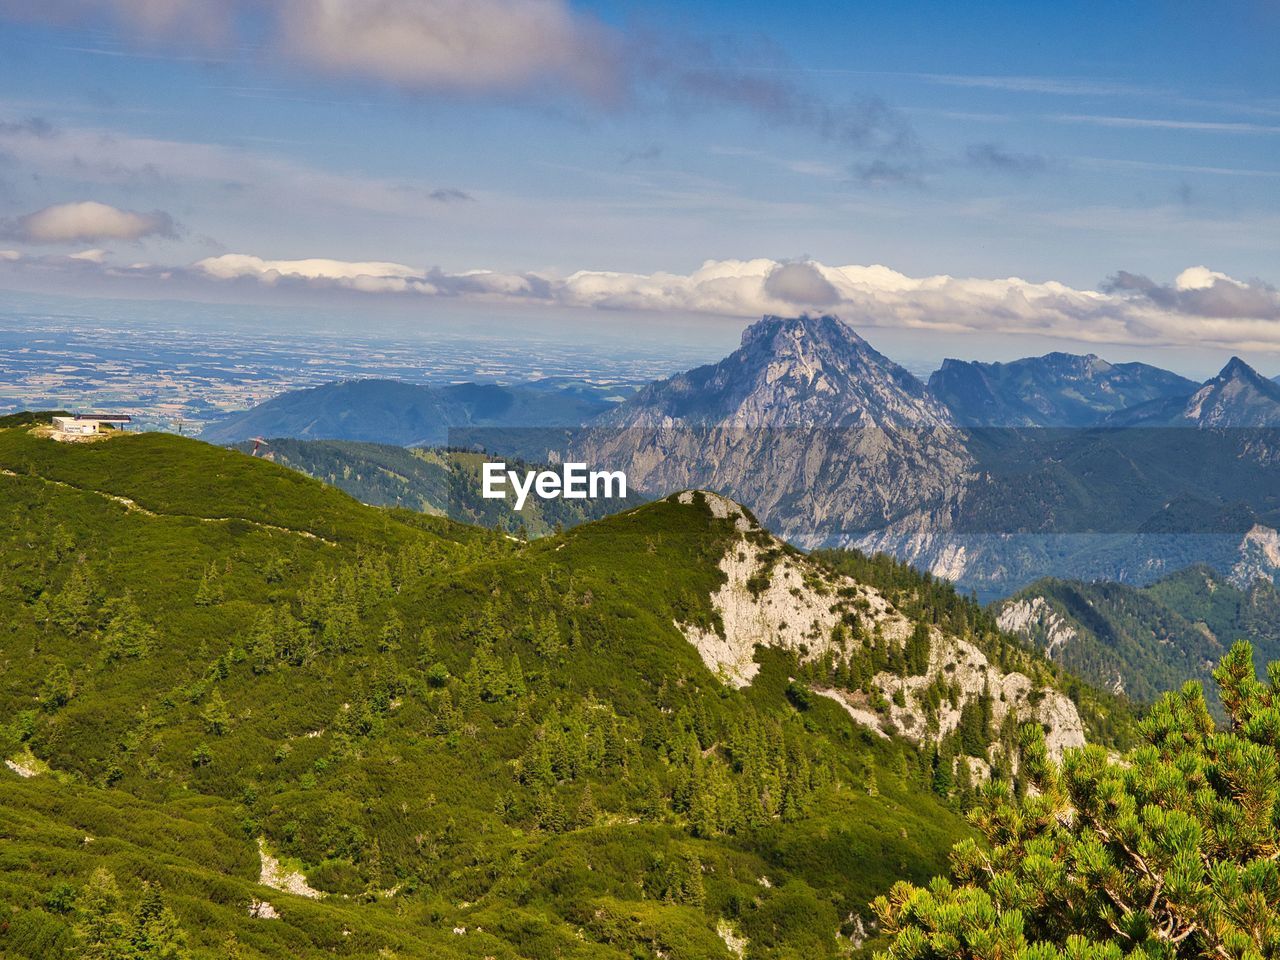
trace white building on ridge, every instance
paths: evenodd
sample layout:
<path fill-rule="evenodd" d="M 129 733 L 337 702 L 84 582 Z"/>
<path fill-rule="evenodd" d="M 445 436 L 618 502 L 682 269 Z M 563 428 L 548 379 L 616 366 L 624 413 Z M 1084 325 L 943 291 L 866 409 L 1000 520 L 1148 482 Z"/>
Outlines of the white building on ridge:
<path fill-rule="evenodd" d="M 110 429 L 124 429 L 131 421 L 131 417 L 127 415 L 96 414 L 57 416 L 53 417 L 53 425 L 57 434 L 68 437 L 91 436 L 103 432 L 103 427 Z"/>

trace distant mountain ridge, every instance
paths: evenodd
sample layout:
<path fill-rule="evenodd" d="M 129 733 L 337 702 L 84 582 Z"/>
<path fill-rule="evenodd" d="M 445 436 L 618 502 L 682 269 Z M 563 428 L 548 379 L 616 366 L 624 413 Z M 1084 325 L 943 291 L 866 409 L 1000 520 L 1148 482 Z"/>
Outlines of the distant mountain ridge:
<path fill-rule="evenodd" d="M 518 513 L 504 501 L 486 500 L 480 496 L 480 454 L 429 447 L 412 447 L 339 440 L 303 440 L 273 437 L 258 449 L 256 456 L 311 476 L 343 491 L 368 505 L 407 509 L 535 538 L 628 508 L 639 501 L 634 497 L 616 500 L 578 500 L 530 498 Z M 242 441 L 232 446 L 244 453 L 253 454 L 257 441 Z M 508 457 L 510 468 L 522 470 L 532 466 Z"/>
<path fill-rule="evenodd" d="M 671 423 L 744 427 L 844 426 L 892 417 L 895 426 L 1048 427 L 1204 425 L 1221 426 L 1274 426 L 1280 424 L 1280 379 L 1268 381 L 1237 357 L 1215 378 L 1203 384 L 1143 362 L 1111 363 L 1093 354 L 1052 353 L 1003 363 L 946 359 L 925 383 L 875 349 L 839 318 L 828 316 L 789 318 L 770 316 L 746 328 L 739 349 L 724 359 L 639 388 L 559 377 L 511 385 L 473 383 L 426 385 L 381 379 L 343 381 L 285 393 L 206 428 L 201 438 L 222 444 L 257 436 L 352 440 L 407 446 L 440 444 L 454 427 L 572 427 L 594 422 L 607 426 Z"/>
<path fill-rule="evenodd" d="M 287 392 L 205 429 L 201 438 L 214 443 L 232 443 L 256 436 L 350 440 L 406 446 L 445 445 L 450 428 L 482 426 L 509 427 L 578 426 L 610 408 L 615 402 L 607 398 L 619 389 L 563 380 L 513 385 L 468 383 L 434 386 L 379 379 L 358 379 Z"/>
<path fill-rule="evenodd" d="M 1197 562 L 1227 573 L 1242 563 L 1269 575 L 1280 568 L 1280 500 L 1268 494 L 1279 482 L 1280 447 L 1269 430 L 1280 423 L 1280 388 L 1237 359 L 1204 386 L 1147 364 L 1112 364 L 1097 357 L 1057 353 L 1001 364 L 949 361 L 924 384 L 835 316 L 767 317 L 747 328 L 737 349 L 724 359 L 646 386 L 618 404 L 605 398 L 613 388 L 555 383 L 428 388 L 374 381 L 342 384 L 282 396 L 206 433 L 213 441 L 260 436 L 337 437 L 422 446 L 454 441 L 536 464 L 568 459 L 626 471 L 631 487 L 650 497 L 690 488 L 713 489 L 748 505 L 787 540 L 804 547 L 849 546 L 886 552 L 994 598 L 1046 575 L 1146 582 Z M 1166 433 L 1170 426 L 1209 428 Z"/>
<path fill-rule="evenodd" d="M 723 360 L 650 385 L 594 423 L 580 438 L 573 457 L 626 470 L 637 487 L 652 495 L 689 487 L 712 488 L 747 504 L 788 539 L 802 546 L 848 545 L 884 551 L 991 596 L 1004 594 L 1045 574 L 1089 576 L 1089 569 L 1144 582 L 1196 562 L 1212 562 L 1229 571 L 1251 542 L 1261 544 L 1280 522 L 1280 504 L 1266 494 L 1280 468 L 1264 437 L 1180 431 L 1176 441 L 1159 430 L 1106 430 L 1107 412 L 1128 402 L 1185 404 L 1193 393 L 1205 396 L 1204 410 L 1226 410 L 1216 399 L 1246 396 L 1229 383 L 1261 380 L 1240 362 L 1198 391 L 1194 382 L 1151 366 L 1056 354 L 1003 365 L 953 363 L 928 386 L 873 348 L 838 317 L 795 318 L 766 317 L 745 331 L 739 348 Z M 1211 423 L 1246 424 L 1250 414 L 1266 414 L 1266 404 L 1249 402 L 1240 416 L 1213 416 Z M 967 408 L 952 389 L 965 382 L 983 387 Z M 1265 400 L 1271 386 L 1249 388 Z M 1004 426 L 986 424 L 984 410 Z"/>
<path fill-rule="evenodd" d="M 1081 356 L 1059 352 L 1005 363 L 988 363 L 947 359 L 928 381 L 929 392 L 943 403 L 961 425 L 976 427 L 1082 427 L 1097 423 L 1107 415 L 1149 401 L 1187 394 L 1196 388 L 1194 382 L 1174 373 L 1143 363 L 1112 364 L 1092 354 Z"/>
<path fill-rule="evenodd" d="M 1172 396 L 1154 400 L 1127 410 L 1118 411 L 1105 421 L 1109 426 L 1188 426 L 1223 429 L 1280 427 L 1280 383 L 1267 379 L 1238 357 L 1233 357 L 1216 376 L 1184 396 Z"/>

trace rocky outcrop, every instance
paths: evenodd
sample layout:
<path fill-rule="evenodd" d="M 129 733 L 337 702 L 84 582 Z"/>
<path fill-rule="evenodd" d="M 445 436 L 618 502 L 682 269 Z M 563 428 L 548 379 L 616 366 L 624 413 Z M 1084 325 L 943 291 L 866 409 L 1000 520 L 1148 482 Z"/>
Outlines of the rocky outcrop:
<path fill-rule="evenodd" d="M 25 778 L 30 778 L 36 776 L 38 771 L 35 767 L 27 765 L 20 759 L 5 759 L 5 766 L 11 771 L 20 777 Z"/>
<path fill-rule="evenodd" d="M 716 931 L 729 953 L 736 957 L 741 958 L 745 957 L 750 941 L 744 936 L 740 935 L 731 921 L 721 918 L 717 923 Z"/>
<path fill-rule="evenodd" d="M 264 838 L 259 838 L 258 843 L 260 858 L 260 872 L 259 883 L 264 886 L 284 892 L 312 899 L 319 899 L 325 896 L 322 892 L 313 888 L 307 883 L 305 875 L 299 871 L 288 871 L 283 868 L 279 860 L 270 854 Z"/>
<path fill-rule="evenodd" d="M 21 778 L 27 779 L 50 772 L 49 765 L 34 755 L 29 748 L 25 748 L 13 757 L 4 760 L 4 764 L 6 768 Z"/>
<path fill-rule="evenodd" d="M 678 624 L 711 671 L 729 685 L 740 688 L 749 685 L 758 673 L 756 646 L 790 649 L 803 663 L 844 651 L 836 646 L 836 624 L 856 618 L 862 636 L 877 636 L 900 644 L 911 634 L 915 624 L 873 587 L 830 572 L 760 529 L 741 508 L 719 496 L 703 494 L 715 515 L 737 518 L 737 532 L 718 565 L 726 580 L 710 599 L 721 629 Z M 965 705 L 985 695 L 990 697 L 993 726 L 997 728 L 1011 711 L 1018 721 L 1035 720 L 1045 727 L 1050 750 L 1055 756 L 1085 743 L 1083 723 L 1072 701 L 1052 687 L 1037 687 L 1025 673 L 1000 671 L 975 644 L 932 627 L 928 667 L 923 675 L 903 677 L 883 671 L 872 679 L 873 695 L 821 688 L 815 692 L 836 701 L 857 721 L 882 734 L 897 733 L 917 743 L 938 742 L 958 728 Z M 926 692 L 941 676 L 956 694 L 955 704 L 945 699 L 933 713 L 926 706 Z M 691 503 L 695 494 L 677 494 L 681 502 Z"/>
<path fill-rule="evenodd" d="M 1257 524 L 1246 533 L 1239 546 L 1239 559 L 1232 567 L 1229 581 L 1241 589 L 1248 589 L 1257 579 L 1276 580 L 1280 570 L 1280 532 L 1272 528 Z"/>
<path fill-rule="evenodd" d="M 1032 642 L 1051 658 L 1070 642 L 1078 639 L 1078 633 L 1070 621 L 1053 608 L 1043 596 L 1031 596 L 1006 602 L 999 607 L 996 620 L 1001 629 L 1020 636 Z"/>

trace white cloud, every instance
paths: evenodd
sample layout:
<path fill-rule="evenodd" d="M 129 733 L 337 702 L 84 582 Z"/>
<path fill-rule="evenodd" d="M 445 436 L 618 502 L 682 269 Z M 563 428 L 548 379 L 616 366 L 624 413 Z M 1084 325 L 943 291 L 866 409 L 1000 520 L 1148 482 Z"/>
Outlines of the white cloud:
<path fill-rule="evenodd" d="M 619 80 L 612 51 L 614 37 L 601 25 L 576 13 L 562 0 L 283 0 L 278 13 L 278 27 L 284 49 L 298 59 L 329 70 L 359 74 L 414 88 L 510 92 L 543 81 L 566 82 L 592 97 L 608 98 Z"/>
<path fill-rule="evenodd" d="M 1173 285 L 1162 286 L 1142 277 L 1118 273 L 1105 292 L 1076 289 L 1057 282 L 936 276 L 912 277 L 881 265 L 830 266 L 811 260 L 781 262 L 770 259 L 708 261 L 690 274 L 581 271 L 563 277 L 478 271 L 449 273 L 392 263 L 321 260 L 264 260 L 253 256 L 230 254 L 199 261 L 192 270 L 201 276 L 225 280 L 251 278 L 270 285 L 285 279 L 311 286 L 336 287 L 369 293 L 392 293 L 605 310 L 749 317 L 819 311 L 838 312 L 856 326 L 935 331 L 1047 336 L 1097 344 L 1182 345 L 1205 344 L 1245 349 L 1280 350 L 1280 293 L 1262 282 L 1243 283 L 1202 267 L 1188 268 Z"/>
<path fill-rule="evenodd" d="M 1280 291 L 1263 281 L 1240 281 L 1203 266 L 1190 267 L 1169 284 L 1118 271 L 1100 290 L 1081 290 L 1055 281 L 1035 282 L 1017 278 L 914 277 L 881 265 L 829 265 L 813 260 L 708 260 L 691 273 L 582 271 L 560 276 L 480 270 L 453 272 L 390 261 L 351 261 L 326 258 L 270 259 L 240 252 L 207 257 L 185 268 L 149 265 L 113 266 L 97 248 L 67 257 L 30 258 L 0 251 L 5 270 L 43 272 L 75 269 L 81 279 L 89 269 L 114 282 L 149 283 L 187 292 L 204 285 L 245 284 L 276 288 L 284 297 L 306 289 L 350 291 L 351 295 L 414 297 L 571 309 L 750 318 L 766 314 L 837 313 L 857 327 L 1012 336 L 1044 336 L 1092 345 L 1209 346 L 1240 350 L 1280 351 Z"/>
<path fill-rule="evenodd" d="M 96 201 L 81 201 L 54 205 L 18 218 L 14 223 L 7 225 L 7 232 L 30 243 L 59 243 L 91 241 L 105 239 L 136 240 L 153 235 L 174 236 L 174 223 L 170 216 L 160 211 L 145 213 L 124 210 Z"/>
<path fill-rule="evenodd" d="M 1175 278 L 1174 285 L 1177 290 L 1181 291 L 1205 289 L 1212 288 L 1218 280 L 1231 281 L 1230 277 L 1223 273 L 1211 270 L 1203 266 L 1196 266 L 1185 269 Z"/>
<path fill-rule="evenodd" d="M 8 249 L 0 249 L 0 261 L 16 261 L 20 259 L 22 255 L 19 251 Z"/>
<path fill-rule="evenodd" d="M 99 264 L 105 263 L 106 259 L 106 251 L 96 248 L 84 250 L 68 255 L 68 259 Z"/>
<path fill-rule="evenodd" d="M 283 277 L 307 280 L 330 281 L 351 281 L 363 278 L 387 280 L 394 279 L 402 280 L 417 277 L 421 272 L 411 267 L 391 262 L 354 262 L 320 258 L 292 260 L 267 260 L 256 256 L 241 254 L 225 254 L 203 259 L 194 265 L 196 269 L 218 279 L 230 279 L 250 277 L 273 283 Z"/>
<path fill-rule="evenodd" d="M 123 25 L 136 38 L 211 49 L 226 48 L 244 21 L 266 18 L 269 42 L 275 53 L 326 72 L 358 75 L 412 89 L 507 93 L 542 84 L 603 100 L 615 97 L 623 83 L 622 38 L 593 18 L 574 10 L 566 0 L 41 0 L 0 0 L 0 17 L 81 26 L 96 19 Z"/>

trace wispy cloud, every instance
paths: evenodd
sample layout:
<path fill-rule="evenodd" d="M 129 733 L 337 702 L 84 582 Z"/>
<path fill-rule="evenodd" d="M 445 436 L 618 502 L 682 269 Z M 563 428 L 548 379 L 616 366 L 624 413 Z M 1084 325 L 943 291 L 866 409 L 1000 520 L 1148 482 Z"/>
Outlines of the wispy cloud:
<path fill-rule="evenodd" d="M 231 33 L 237 11 L 235 3 L 209 3 L 204 0 L 44 0 L 36 4 L 25 0 L 0 0 L 0 16 L 13 20 L 43 22 L 80 27 L 106 22 L 124 26 L 141 37 L 152 39 L 165 38 L 189 44 L 217 45 L 225 42 Z"/>
<path fill-rule="evenodd" d="M 653 144 L 643 148 L 625 152 L 620 161 L 621 166 L 627 166 L 634 163 L 654 161 L 660 159 L 665 149 L 660 144 Z"/>
<path fill-rule="evenodd" d="M 62 50 L 94 56 L 122 59 L 141 59 L 180 63 L 223 64 L 231 62 L 231 58 L 207 52 L 187 54 L 130 48 L 71 46 L 61 46 Z"/>
<path fill-rule="evenodd" d="M 450 187 L 448 188 L 440 188 L 433 190 L 428 194 L 429 198 L 438 202 L 446 203 L 475 201 L 475 199 L 472 195 L 460 189 Z"/>
<path fill-rule="evenodd" d="M 1158 91 L 1150 87 L 1123 81 L 1075 77 L 1020 76 L 913 73 L 900 75 L 946 86 L 998 90 L 1010 92 L 1075 97 L 1128 97 L 1164 95 L 1164 91 Z"/>
<path fill-rule="evenodd" d="M 1280 170 L 1274 170 L 1171 163 L 1159 161 L 1136 160 L 1120 158 L 1105 158 L 1080 156 L 1070 158 L 1070 162 L 1081 166 L 1149 171 L 1156 171 L 1217 176 L 1256 178 L 1280 178 Z"/>
<path fill-rule="evenodd" d="M 211 62 L 234 53 L 237 44 L 262 47 L 248 51 L 325 77 L 353 78 L 423 96 L 459 96 L 547 106 L 572 101 L 574 111 L 734 111 L 754 117 L 770 127 L 800 132 L 846 151 L 900 164 L 921 149 L 907 116 L 876 96 L 853 94 L 835 99 L 808 85 L 798 73 L 759 71 L 760 58 L 785 67 L 787 59 L 776 46 L 744 48 L 730 39 L 633 24 L 626 29 L 607 24 L 568 0 L 228 0 L 48 0 L 42 4 L 0 0 L 0 16 L 67 24 L 114 23 L 143 44 L 123 47 L 95 43 L 78 47 L 86 55 L 137 56 Z M 291 92 L 242 88 L 235 95 L 258 99 L 296 99 Z"/>
<path fill-rule="evenodd" d="M 899 161 L 880 158 L 868 161 L 855 163 L 851 171 L 855 180 L 860 183 L 877 186 L 898 185 L 921 187 L 925 184 L 924 170 L 919 162 Z"/>
<path fill-rule="evenodd" d="M 1151 96 L 1158 92 L 1154 88 L 1125 81 L 1078 77 L 939 73 L 908 71 L 881 71 L 807 65 L 792 67 L 765 66 L 756 68 L 766 71 L 804 72 L 819 75 L 893 78 L 914 80 L 944 86 L 998 90 L 1011 92 L 1071 96 Z"/>
<path fill-rule="evenodd" d="M 59 177 L 82 184 L 151 189 L 175 187 L 185 194 L 194 185 L 220 196 L 247 198 L 264 207 L 318 208 L 428 217 L 439 214 L 445 204 L 472 196 L 460 187 L 330 172 L 259 149 L 131 135 L 119 131 L 67 125 L 55 125 L 39 119 L 0 124 L 0 152 L 45 177 Z"/>
<path fill-rule="evenodd" d="M 1082 114 L 1048 114 L 1043 118 L 1057 123 L 1084 124 L 1104 127 L 1136 129 L 1162 129 L 1214 133 L 1245 134 L 1280 134 L 1280 125 L 1269 125 L 1246 122 L 1189 120 L 1176 119 Z"/>

